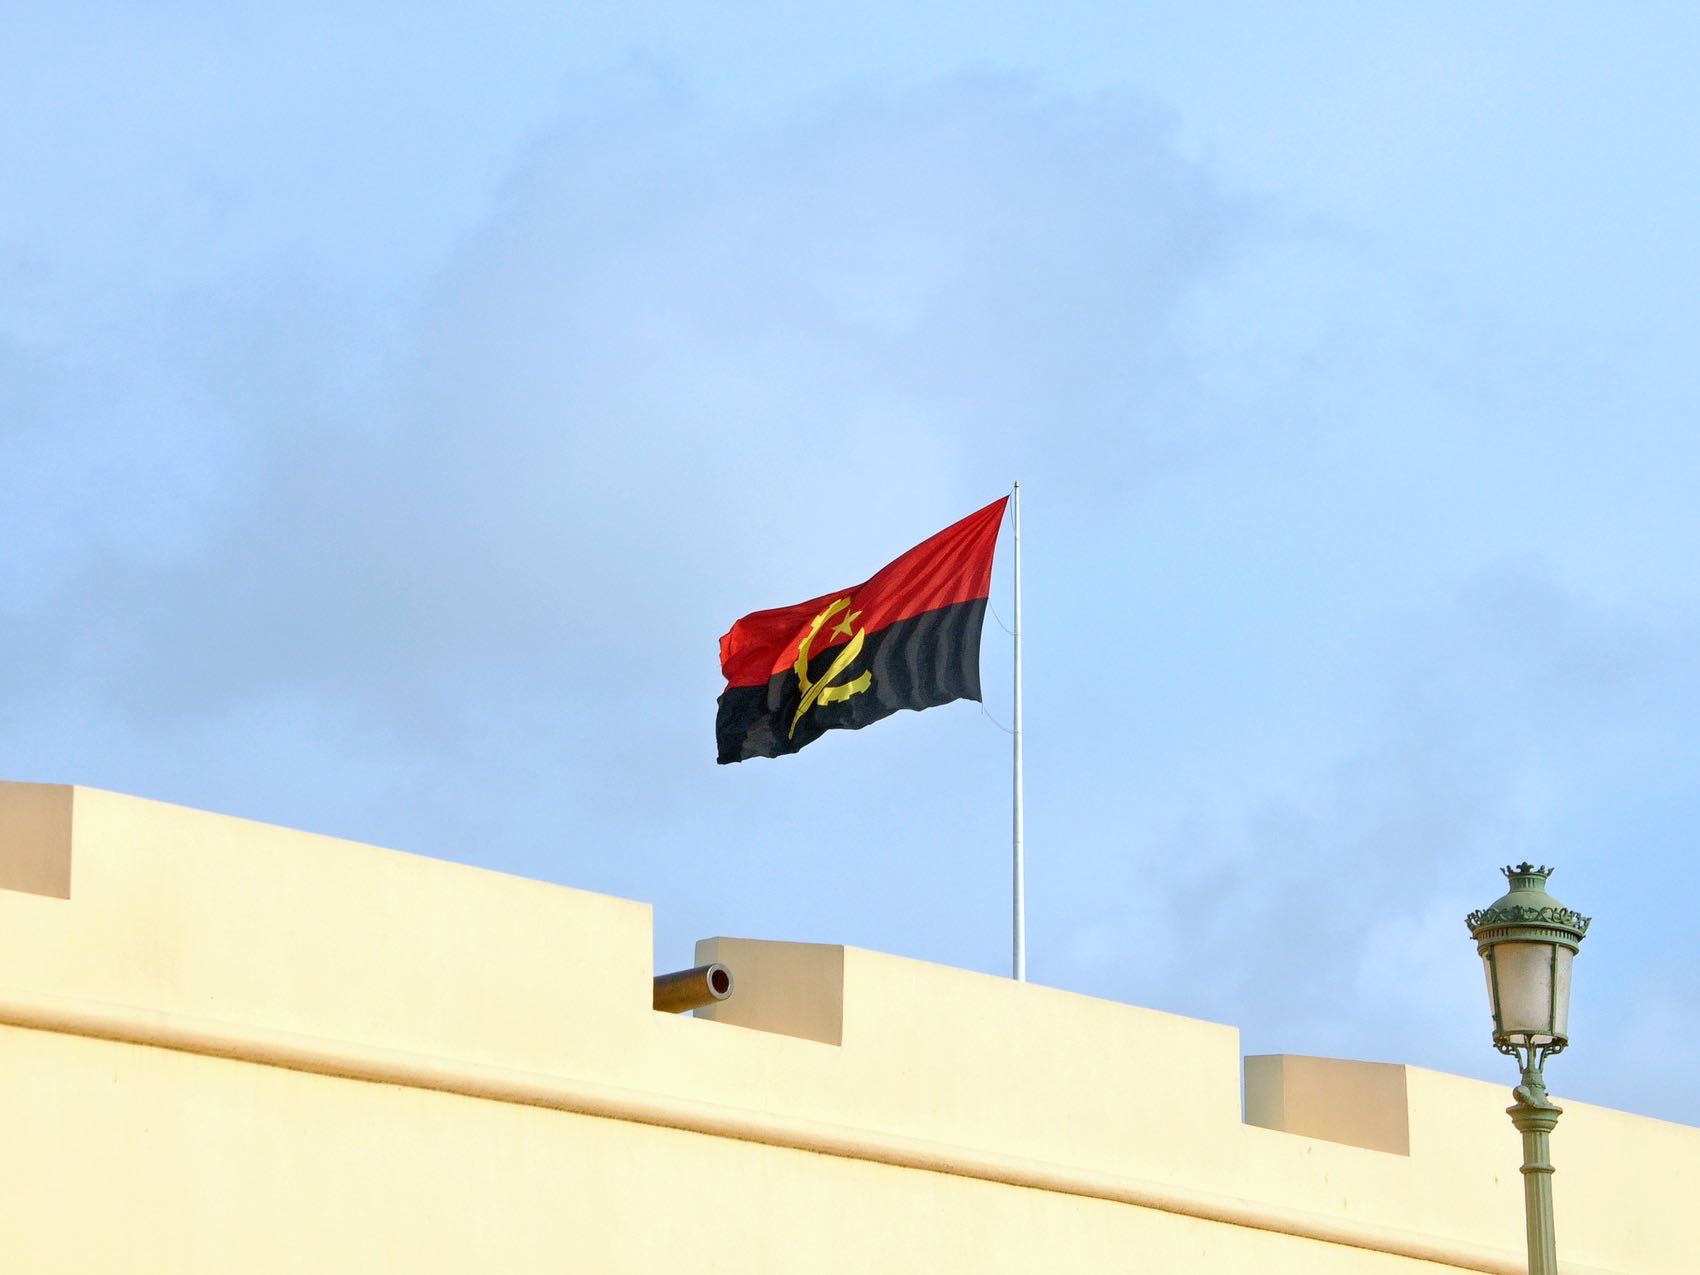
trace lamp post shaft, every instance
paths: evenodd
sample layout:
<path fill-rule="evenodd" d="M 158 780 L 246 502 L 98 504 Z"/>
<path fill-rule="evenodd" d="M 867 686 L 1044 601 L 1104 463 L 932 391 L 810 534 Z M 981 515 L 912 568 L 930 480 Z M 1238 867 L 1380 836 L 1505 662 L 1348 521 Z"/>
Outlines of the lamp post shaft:
<path fill-rule="evenodd" d="M 1514 1092 L 1516 1103 L 1506 1109 L 1523 1140 L 1523 1166 L 1528 1263 L 1529 1275 L 1558 1275 L 1555 1240 L 1552 1183 L 1554 1168 L 1550 1159 L 1549 1136 L 1562 1111 L 1548 1099 L 1541 1073 L 1532 1069 L 1524 1073 L 1523 1083 Z"/>

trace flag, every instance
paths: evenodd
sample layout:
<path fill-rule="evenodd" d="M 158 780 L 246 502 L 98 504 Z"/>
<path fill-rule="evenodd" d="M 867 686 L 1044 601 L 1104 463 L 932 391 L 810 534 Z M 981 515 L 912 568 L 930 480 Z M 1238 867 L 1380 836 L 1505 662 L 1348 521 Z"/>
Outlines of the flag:
<path fill-rule="evenodd" d="M 963 698 L 980 701 L 979 646 L 997 537 L 1007 496 L 948 527 L 896 559 L 865 582 L 790 606 L 756 612 L 739 619 L 720 640 L 721 666 L 728 685 L 720 697 L 716 725 L 719 763 L 794 753 L 830 729 L 859 729 L 900 709 L 923 709 Z"/>

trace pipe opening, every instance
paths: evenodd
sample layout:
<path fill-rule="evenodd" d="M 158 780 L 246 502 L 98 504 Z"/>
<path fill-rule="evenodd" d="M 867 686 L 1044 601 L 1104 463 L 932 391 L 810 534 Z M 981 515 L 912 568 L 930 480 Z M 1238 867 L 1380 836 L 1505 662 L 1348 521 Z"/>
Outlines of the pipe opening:
<path fill-rule="evenodd" d="M 733 983 L 730 971 L 723 964 L 714 963 L 686 970 L 655 976 L 653 980 L 652 1007 L 659 1012 L 684 1013 L 727 999 L 731 995 Z"/>

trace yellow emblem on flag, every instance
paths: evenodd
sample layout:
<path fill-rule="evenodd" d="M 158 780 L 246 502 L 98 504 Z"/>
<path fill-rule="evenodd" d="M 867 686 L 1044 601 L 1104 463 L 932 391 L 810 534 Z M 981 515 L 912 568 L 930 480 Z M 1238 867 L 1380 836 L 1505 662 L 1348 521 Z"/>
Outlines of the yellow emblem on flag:
<path fill-rule="evenodd" d="M 835 682 L 861 654 L 866 629 L 852 630 L 851 626 L 863 612 L 850 610 L 852 598 L 847 596 L 836 600 L 814 618 L 808 632 L 801 641 L 795 666 L 802 697 L 791 724 L 789 737 L 794 738 L 796 728 L 806 712 L 817 703 L 826 704 L 842 702 L 867 690 L 873 680 L 871 671 L 865 671 L 847 683 Z M 850 640 L 840 651 L 821 678 L 811 681 L 808 670 L 810 648 L 813 641 L 827 621 L 843 612 L 848 612 L 832 630 L 832 634 L 849 636 Z"/>

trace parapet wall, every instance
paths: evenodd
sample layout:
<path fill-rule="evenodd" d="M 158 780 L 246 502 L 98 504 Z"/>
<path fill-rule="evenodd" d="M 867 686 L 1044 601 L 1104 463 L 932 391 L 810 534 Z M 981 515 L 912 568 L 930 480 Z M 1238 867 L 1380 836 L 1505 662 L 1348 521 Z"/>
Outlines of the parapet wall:
<path fill-rule="evenodd" d="M 649 1009 L 652 937 L 646 905 L 83 788 L 0 784 L 0 1268 L 36 1271 L 159 1270 L 1013 1271 L 1103 1269 L 1326 1272 L 1521 1271 L 1521 1186 L 1504 1088 L 1412 1068 L 1297 1058 L 1248 1059 L 1242 1120 L 1240 1041 L 1232 1028 L 856 949 L 712 938 L 697 951 L 734 969 L 733 1000 L 682 1019 Z M 1561 1256 L 1570 1272 L 1691 1272 L 1698 1267 L 1682 1219 L 1700 1161 L 1700 1131 L 1570 1103 L 1556 1138 Z"/>

